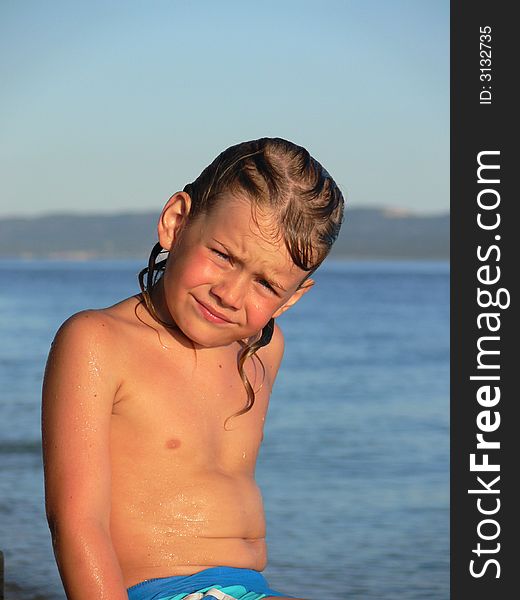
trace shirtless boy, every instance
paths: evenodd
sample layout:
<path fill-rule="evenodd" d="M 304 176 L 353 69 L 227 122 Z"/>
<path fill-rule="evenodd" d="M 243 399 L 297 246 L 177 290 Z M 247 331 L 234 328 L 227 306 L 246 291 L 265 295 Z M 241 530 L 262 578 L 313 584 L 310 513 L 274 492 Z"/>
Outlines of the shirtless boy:
<path fill-rule="evenodd" d="M 83 311 L 70 317 L 57 332 L 48 359 L 43 388 L 43 437 L 47 513 L 58 567 L 69 600 L 129 600 L 217 598 L 257 599 L 288 597 L 271 589 L 260 573 L 266 566 L 265 522 L 260 492 L 253 477 L 271 390 L 283 353 L 283 335 L 273 320 L 293 305 L 314 285 L 309 276 L 326 257 L 339 231 L 343 212 L 343 197 L 331 177 L 304 149 L 284 140 L 266 138 L 229 147 L 192 183 L 169 199 L 158 222 L 158 242 L 140 279 L 142 292 L 105 309 Z"/>

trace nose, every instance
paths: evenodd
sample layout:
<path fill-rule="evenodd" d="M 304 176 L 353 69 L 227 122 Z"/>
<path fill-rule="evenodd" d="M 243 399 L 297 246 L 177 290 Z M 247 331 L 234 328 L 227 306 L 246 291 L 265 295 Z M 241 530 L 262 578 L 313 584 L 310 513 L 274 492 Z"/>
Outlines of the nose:
<path fill-rule="evenodd" d="M 227 272 L 218 282 L 214 283 L 211 289 L 211 294 L 218 299 L 219 304 L 226 308 L 230 308 L 236 310 L 242 308 L 247 288 L 247 284 L 245 274 Z"/>

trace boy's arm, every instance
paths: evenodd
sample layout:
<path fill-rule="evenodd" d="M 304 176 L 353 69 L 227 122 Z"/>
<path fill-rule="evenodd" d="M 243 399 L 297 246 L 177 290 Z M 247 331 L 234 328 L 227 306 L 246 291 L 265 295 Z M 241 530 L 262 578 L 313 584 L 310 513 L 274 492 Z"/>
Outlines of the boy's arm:
<path fill-rule="evenodd" d="M 43 449 L 47 516 L 52 535 L 53 547 L 68 600 L 127 600 L 127 595 L 118 561 L 111 542 L 109 526 L 110 510 L 110 467 L 109 442 L 112 407 L 119 383 L 112 368 L 111 357 L 114 353 L 113 336 L 108 318 L 95 311 L 87 311 L 73 316 L 63 324 L 56 335 L 49 354 L 43 385 L 42 416 Z"/>

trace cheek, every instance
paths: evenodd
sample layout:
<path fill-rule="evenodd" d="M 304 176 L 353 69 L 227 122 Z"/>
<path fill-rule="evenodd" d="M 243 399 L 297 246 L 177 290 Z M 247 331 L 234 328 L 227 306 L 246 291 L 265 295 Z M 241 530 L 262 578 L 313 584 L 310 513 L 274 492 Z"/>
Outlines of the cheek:
<path fill-rule="evenodd" d="M 202 251 L 194 251 L 182 261 L 173 268 L 177 275 L 175 279 L 179 282 L 181 287 L 188 288 L 192 288 L 212 282 L 216 275 L 217 268 Z"/>
<path fill-rule="evenodd" d="M 273 315 L 280 305 L 280 301 L 271 300 L 262 298 L 263 299 L 252 299 L 248 307 L 248 324 L 258 330 L 259 330 L 265 326 Z"/>

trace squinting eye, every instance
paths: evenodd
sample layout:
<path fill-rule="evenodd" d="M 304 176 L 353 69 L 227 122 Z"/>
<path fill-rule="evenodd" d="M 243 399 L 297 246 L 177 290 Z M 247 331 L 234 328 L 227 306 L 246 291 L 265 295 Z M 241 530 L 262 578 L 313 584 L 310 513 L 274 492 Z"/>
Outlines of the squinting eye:
<path fill-rule="evenodd" d="M 218 257 L 223 259 L 224 260 L 228 260 L 230 259 L 229 255 L 226 254 L 216 249 L 212 249 L 212 252 L 218 256 Z"/>
<path fill-rule="evenodd" d="M 275 291 L 271 285 L 265 280 L 259 280 L 260 285 L 268 290 L 274 294 L 277 295 Z"/>

